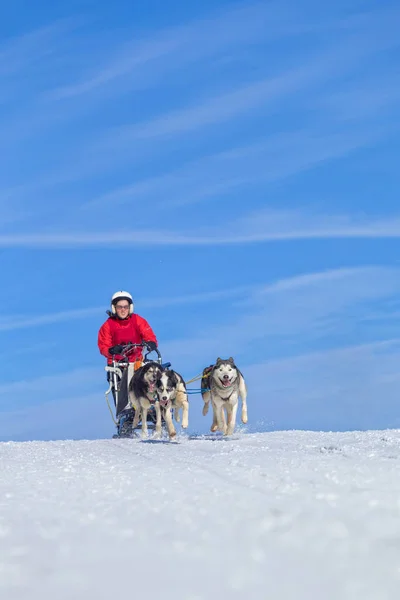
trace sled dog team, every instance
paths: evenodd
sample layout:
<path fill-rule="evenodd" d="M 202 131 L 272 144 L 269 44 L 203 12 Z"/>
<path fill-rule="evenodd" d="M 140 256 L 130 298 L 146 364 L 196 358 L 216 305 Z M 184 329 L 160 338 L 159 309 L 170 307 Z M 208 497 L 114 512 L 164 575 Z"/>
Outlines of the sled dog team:
<path fill-rule="evenodd" d="M 172 417 L 179 423 L 182 410 L 182 427 L 187 429 L 189 418 L 189 405 L 186 385 L 181 375 L 172 369 L 165 368 L 155 361 L 146 363 L 134 371 L 128 385 L 128 406 L 134 409 L 133 429 L 142 420 L 142 434 L 147 437 L 147 413 L 154 403 L 156 414 L 155 435 L 161 435 L 162 416 L 164 418 L 170 438 L 176 437 L 176 433 Z M 202 373 L 201 386 L 201 394 L 204 402 L 203 415 L 207 415 L 210 402 L 213 409 L 212 432 L 219 430 L 225 435 L 231 435 L 235 430 L 239 397 L 242 401 L 241 421 L 247 424 L 247 392 L 244 377 L 236 365 L 232 357 L 225 360 L 218 358 L 215 364 L 204 369 Z M 135 345 L 144 342 L 150 350 L 156 350 L 158 345 L 156 336 L 149 324 L 144 318 L 135 313 L 133 299 L 130 293 L 122 290 L 115 293 L 111 299 L 111 310 L 106 311 L 109 317 L 100 328 L 98 335 L 98 345 L 100 352 L 107 360 L 109 366 L 114 358 L 118 360 L 122 357 L 119 353 L 128 340 Z M 129 363 L 135 363 L 141 359 L 141 349 L 137 348 L 128 356 Z"/>
<path fill-rule="evenodd" d="M 132 428 L 137 427 L 140 419 L 142 420 L 142 435 L 147 437 L 147 414 L 153 402 L 155 407 L 156 415 L 155 436 L 161 435 L 161 418 L 164 417 L 169 437 L 174 439 L 176 432 L 172 417 L 172 413 L 176 421 L 180 423 L 180 415 L 182 411 L 182 427 L 187 429 L 189 418 L 189 405 L 186 385 L 181 375 L 170 368 L 164 369 L 156 362 L 149 362 L 135 371 L 129 383 L 129 403 L 135 412 Z M 219 430 L 225 435 L 232 435 L 236 425 L 239 397 L 242 401 L 241 421 L 247 424 L 247 392 L 244 377 L 235 364 L 234 358 L 225 359 L 218 358 L 215 364 L 204 369 L 202 373 L 201 386 L 201 394 L 204 402 L 203 415 L 207 415 L 210 401 L 212 406 L 213 416 L 211 428 L 212 433 Z"/>

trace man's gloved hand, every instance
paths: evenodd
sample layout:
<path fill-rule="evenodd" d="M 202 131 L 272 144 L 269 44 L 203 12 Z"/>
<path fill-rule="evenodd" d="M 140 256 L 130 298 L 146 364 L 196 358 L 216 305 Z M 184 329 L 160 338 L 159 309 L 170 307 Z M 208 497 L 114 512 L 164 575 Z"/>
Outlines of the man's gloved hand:
<path fill-rule="evenodd" d="M 110 355 L 120 355 L 123 350 L 123 345 L 116 345 L 114 346 L 109 348 L 109 351 Z"/>
<path fill-rule="evenodd" d="M 155 351 L 157 348 L 157 344 L 153 341 L 147 341 L 145 342 L 144 342 L 147 346 L 150 352 L 151 351 Z"/>

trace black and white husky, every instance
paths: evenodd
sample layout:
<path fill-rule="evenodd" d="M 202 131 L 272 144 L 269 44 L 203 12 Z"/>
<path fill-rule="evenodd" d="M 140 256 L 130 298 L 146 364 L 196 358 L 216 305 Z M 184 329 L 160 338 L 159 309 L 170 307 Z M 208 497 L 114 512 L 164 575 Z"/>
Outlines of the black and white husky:
<path fill-rule="evenodd" d="M 156 422 L 155 429 L 156 435 L 161 433 L 161 413 L 156 390 L 156 384 L 157 380 L 161 374 L 162 370 L 161 366 L 155 362 L 148 362 L 135 371 L 129 383 L 128 389 L 129 401 L 130 406 L 134 409 L 135 413 L 132 428 L 135 429 L 138 425 L 140 418 L 142 422 L 142 436 L 146 438 L 148 434 L 147 419 L 149 409 L 154 405 L 156 414 Z"/>
<path fill-rule="evenodd" d="M 176 422 L 180 422 L 180 410 L 182 410 L 182 428 L 188 428 L 189 407 L 188 396 L 185 383 L 181 375 L 172 369 L 164 369 L 159 376 L 156 383 L 156 391 L 159 404 L 164 417 L 170 439 L 176 437 L 176 432 L 172 417 L 172 411 L 173 411 Z"/>
<path fill-rule="evenodd" d="M 226 360 L 218 358 L 215 364 L 208 367 L 203 370 L 201 383 L 202 392 L 201 392 L 204 403 L 203 412 L 203 416 L 207 415 L 209 406 L 210 399 L 213 410 L 213 421 L 211 427 L 212 432 L 219 430 L 225 435 L 232 435 L 236 425 L 236 420 L 239 398 L 240 397 L 242 401 L 242 410 L 241 419 L 243 423 L 247 423 L 247 390 L 245 381 L 243 375 L 235 364 L 234 359 L 231 357 Z"/>

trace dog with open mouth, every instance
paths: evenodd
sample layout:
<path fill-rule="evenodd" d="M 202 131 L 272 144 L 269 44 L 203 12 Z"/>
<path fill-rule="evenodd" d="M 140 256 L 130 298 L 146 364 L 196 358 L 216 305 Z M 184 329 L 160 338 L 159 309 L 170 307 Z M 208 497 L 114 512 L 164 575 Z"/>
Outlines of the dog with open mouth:
<path fill-rule="evenodd" d="M 213 420 L 210 428 L 211 432 L 220 431 L 225 435 L 232 435 L 236 426 L 237 412 L 240 397 L 242 402 L 241 420 L 244 425 L 248 421 L 247 408 L 247 388 L 244 377 L 236 365 L 233 358 L 224 359 L 218 358 L 215 364 L 205 368 L 202 373 L 201 386 L 201 394 L 204 402 L 203 415 L 207 416 L 210 400 L 213 410 Z"/>
<path fill-rule="evenodd" d="M 153 404 L 154 405 L 156 414 L 155 435 L 161 435 L 161 414 L 160 407 L 156 391 L 156 383 L 162 372 L 161 366 L 156 362 L 151 361 L 145 364 L 135 371 L 129 383 L 128 390 L 130 406 L 134 409 L 135 413 L 132 428 L 135 429 L 138 425 L 140 418 L 142 422 L 142 436 L 147 438 L 148 434 L 147 420 L 148 412 Z"/>
<path fill-rule="evenodd" d="M 164 369 L 159 376 L 156 383 L 156 392 L 161 411 L 164 417 L 170 439 L 173 439 L 176 435 L 176 431 L 172 417 L 172 412 L 176 421 L 180 423 L 180 411 L 182 411 L 182 428 L 186 429 L 188 427 L 189 407 L 188 396 L 185 382 L 180 374 L 171 369 Z"/>

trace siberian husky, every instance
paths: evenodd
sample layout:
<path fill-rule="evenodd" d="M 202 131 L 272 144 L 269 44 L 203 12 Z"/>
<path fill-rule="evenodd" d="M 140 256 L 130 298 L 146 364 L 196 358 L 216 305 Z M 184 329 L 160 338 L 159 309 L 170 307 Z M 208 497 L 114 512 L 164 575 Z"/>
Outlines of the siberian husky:
<path fill-rule="evenodd" d="M 185 383 L 181 375 L 172 369 L 164 369 L 159 376 L 156 383 L 156 391 L 159 404 L 165 420 L 170 439 L 176 437 L 176 432 L 172 417 L 172 411 L 173 409 L 175 419 L 178 423 L 180 420 L 180 410 L 182 410 L 182 428 L 188 428 L 188 423 L 189 407 L 188 396 Z"/>
<path fill-rule="evenodd" d="M 208 367 L 203 370 L 201 383 L 202 392 L 201 392 L 204 403 L 203 412 L 203 416 L 207 415 L 209 406 L 210 399 L 213 410 L 213 421 L 210 429 L 213 433 L 218 430 L 222 431 L 224 435 L 232 435 L 236 425 L 236 419 L 239 397 L 242 399 L 242 408 L 241 417 L 242 423 L 247 423 L 247 390 L 245 381 L 243 376 L 235 364 L 234 359 L 231 357 L 226 360 L 218 358 L 215 364 Z"/>
<path fill-rule="evenodd" d="M 148 362 L 135 371 L 129 383 L 128 391 L 129 395 L 129 403 L 135 412 L 132 429 L 137 428 L 140 418 L 142 422 L 142 436 L 147 438 L 148 432 L 147 421 L 148 411 L 154 403 L 156 415 L 156 420 L 155 431 L 156 435 L 161 435 L 161 413 L 156 391 L 156 383 L 162 371 L 161 366 L 155 362 Z"/>

